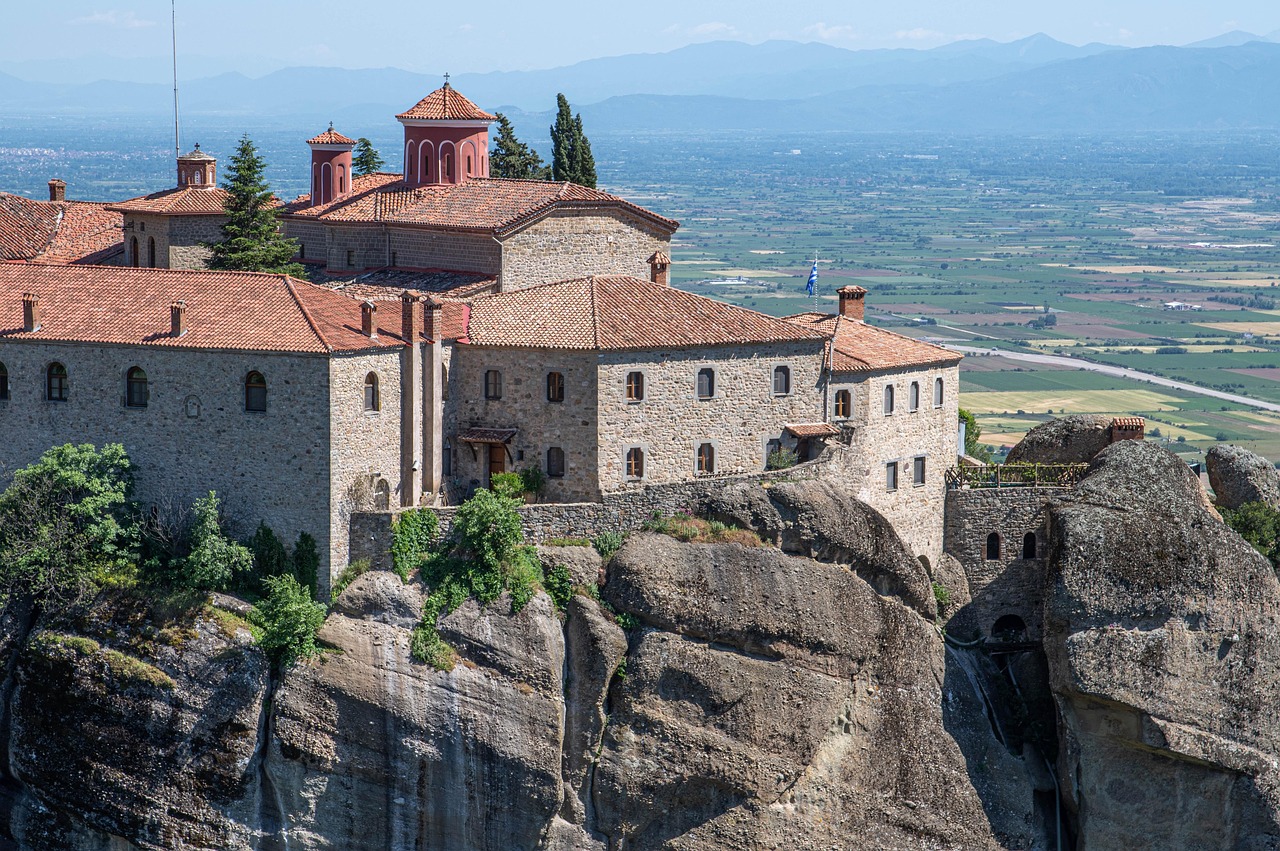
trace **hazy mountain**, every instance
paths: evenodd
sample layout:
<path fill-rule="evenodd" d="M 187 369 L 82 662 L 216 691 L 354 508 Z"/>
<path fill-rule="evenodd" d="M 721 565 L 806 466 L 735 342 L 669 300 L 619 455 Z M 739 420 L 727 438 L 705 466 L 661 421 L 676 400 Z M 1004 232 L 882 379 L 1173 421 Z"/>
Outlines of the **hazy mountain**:
<path fill-rule="evenodd" d="M 1239 46 L 1252 42 L 1267 42 L 1274 41 L 1273 35 L 1265 36 L 1239 30 L 1235 30 L 1215 37 L 1184 45 L 1189 48 L 1213 48 Z"/>

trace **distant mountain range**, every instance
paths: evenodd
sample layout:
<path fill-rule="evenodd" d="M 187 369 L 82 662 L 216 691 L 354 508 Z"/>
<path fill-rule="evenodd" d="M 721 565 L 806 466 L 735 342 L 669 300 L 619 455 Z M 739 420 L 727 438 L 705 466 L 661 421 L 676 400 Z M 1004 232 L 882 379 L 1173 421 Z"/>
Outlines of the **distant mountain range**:
<path fill-rule="evenodd" d="M 593 131 L 760 129 L 918 130 L 978 132 L 1169 130 L 1271 128 L 1280 125 L 1280 32 L 1264 36 L 1235 32 L 1185 47 L 1123 48 L 1100 44 L 1072 46 L 1040 34 L 1008 44 L 978 39 L 927 50 L 846 50 L 823 44 L 774 41 L 753 45 L 734 42 L 701 43 L 666 53 L 605 57 L 551 70 L 457 75 L 455 86 L 481 105 L 509 113 L 519 129 L 546 127 L 556 92 L 565 92 Z M 331 68 L 288 68 L 254 79 L 233 72 L 183 83 L 182 100 L 184 115 L 268 117 L 300 128 L 333 119 L 350 133 L 387 120 L 439 85 L 440 79 L 390 68 L 351 71 Z M 102 81 L 79 85 L 28 82 L 0 72 L 0 113 L 11 116 L 100 115 L 160 116 L 172 109 L 169 85 Z"/>

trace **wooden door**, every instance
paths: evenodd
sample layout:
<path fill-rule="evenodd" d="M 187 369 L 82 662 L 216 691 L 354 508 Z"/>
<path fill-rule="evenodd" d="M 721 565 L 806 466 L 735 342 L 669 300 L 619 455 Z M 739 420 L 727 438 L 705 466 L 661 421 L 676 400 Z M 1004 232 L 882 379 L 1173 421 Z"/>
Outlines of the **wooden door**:
<path fill-rule="evenodd" d="M 493 474 L 505 472 L 506 453 L 504 445 L 499 444 L 489 444 L 489 473 L 491 478 Z"/>

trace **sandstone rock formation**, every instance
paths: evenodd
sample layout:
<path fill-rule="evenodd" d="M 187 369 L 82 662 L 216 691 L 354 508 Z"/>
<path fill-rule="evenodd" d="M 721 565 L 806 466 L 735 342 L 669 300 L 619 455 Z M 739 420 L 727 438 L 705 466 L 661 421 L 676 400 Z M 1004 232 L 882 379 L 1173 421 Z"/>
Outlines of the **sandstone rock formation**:
<path fill-rule="evenodd" d="M 1219 507 L 1235 510 L 1248 503 L 1261 502 L 1280 509 L 1280 473 L 1270 461 L 1243 448 L 1228 444 L 1217 444 L 1206 452 L 1206 465 L 1210 483 L 1215 495 L 1215 502 Z"/>
<path fill-rule="evenodd" d="M 1110 444 L 1110 429 L 1111 417 L 1090 414 L 1086 415 L 1072 415 L 1054 419 L 1033 428 L 1008 454 L 1006 463 L 1039 463 L 1050 464 L 1087 463 Z"/>

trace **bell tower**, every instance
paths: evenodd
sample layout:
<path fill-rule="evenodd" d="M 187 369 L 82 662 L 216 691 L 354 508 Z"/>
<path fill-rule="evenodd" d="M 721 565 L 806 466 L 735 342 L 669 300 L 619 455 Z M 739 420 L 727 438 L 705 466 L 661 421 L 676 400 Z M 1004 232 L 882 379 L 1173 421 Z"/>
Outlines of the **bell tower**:
<path fill-rule="evenodd" d="M 496 118 L 453 89 L 446 74 L 444 85 L 427 96 L 409 110 L 396 116 L 404 128 L 405 144 L 404 175 L 405 183 L 411 186 L 438 184 L 457 184 L 474 177 L 489 177 L 488 146 L 488 127 Z"/>
<path fill-rule="evenodd" d="M 352 151 L 357 142 L 334 130 L 331 122 L 327 131 L 307 141 L 311 151 L 311 206 L 325 204 L 350 192 L 352 176 Z"/>
<path fill-rule="evenodd" d="M 178 188 L 208 189 L 217 188 L 217 159 L 200 150 L 200 146 L 198 142 L 192 151 L 184 155 L 179 156 L 177 160 L 178 182 Z"/>

